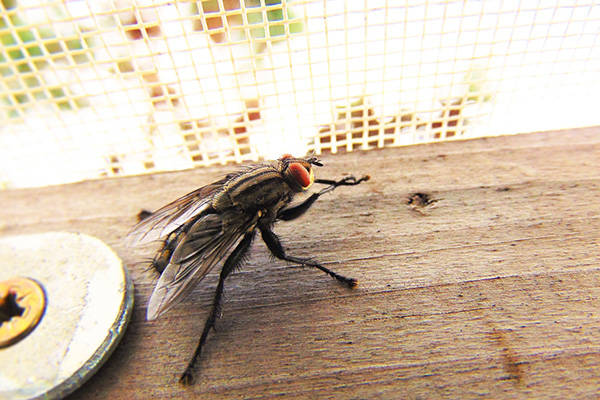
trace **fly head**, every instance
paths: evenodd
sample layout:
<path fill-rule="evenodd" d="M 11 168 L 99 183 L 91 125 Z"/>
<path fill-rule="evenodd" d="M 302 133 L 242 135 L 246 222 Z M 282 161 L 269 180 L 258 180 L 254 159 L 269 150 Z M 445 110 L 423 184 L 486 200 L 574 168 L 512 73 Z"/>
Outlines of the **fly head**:
<path fill-rule="evenodd" d="M 296 158 L 286 154 L 279 159 L 278 161 L 280 165 L 280 170 L 286 181 L 294 191 L 299 192 L 307 190 L 313 183 L 315 178 L 314 173 L 313 166 L 322 166 L 318 159 L 314 157 L 308 159 Z"/>

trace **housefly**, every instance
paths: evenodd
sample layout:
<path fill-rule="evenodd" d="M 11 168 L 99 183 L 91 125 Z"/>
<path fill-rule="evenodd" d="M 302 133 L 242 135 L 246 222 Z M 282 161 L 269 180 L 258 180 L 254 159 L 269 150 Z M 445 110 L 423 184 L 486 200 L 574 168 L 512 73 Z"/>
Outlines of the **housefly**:
<path fill-rule="evenodd" d="M 280 240 L 271 229 L 277 220 L 292 220 L 303 215 L 320 196 L 340 186 L 356 185 L 368 180 L 369 176 L 358 178 L 349 176 L 339 180 L 315 179 L 313 167 L 323 165 L 315 158 L 295 158 L 286 154 L 278 160 L 245 168 L 211 184 L 197 189 L 152 213 L 137 224 L 128 237 L 131 244 L 142 244 L 158 240 L 163 242 L 152 262 L 152 267 L 161 274 L 150 297 L 147 308 L 147 320 L 154 320 L 182 299 L 204 278 L 211 269 L 224 260 L 211 309 L 195 352 L 180 380 L 184 384 L 191 384 L 193 380 L 193 370 L 209 332 L 218 317 L 225 279 L 243 262 L 255 235 L 259 232 L 268 249 L 277 258 L 300 265 L 318 268 L 349 287 L 355 287 L 358 281 L 338 274 L 311 259 L 297 257 L 286 254 Z M 325 185 L 323 189 L 313 194 L 299 204 L 291 206 L 291 202 L 296 194 L 306 191 L 313 183 Z"/>

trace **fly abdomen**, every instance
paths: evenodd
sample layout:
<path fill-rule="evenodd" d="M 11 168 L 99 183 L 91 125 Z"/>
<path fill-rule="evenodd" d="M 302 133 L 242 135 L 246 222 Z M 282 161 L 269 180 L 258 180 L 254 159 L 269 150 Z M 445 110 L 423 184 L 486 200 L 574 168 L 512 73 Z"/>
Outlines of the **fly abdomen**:
<path fill-rule="evenodd" d="M 178 231 L 173 232 L 165 239 L 161 248 L 156 254 L 152 261 L 152 267 L 161 274 L 169 263 L 171 259 L 174 250 L 178 242 Z"/>

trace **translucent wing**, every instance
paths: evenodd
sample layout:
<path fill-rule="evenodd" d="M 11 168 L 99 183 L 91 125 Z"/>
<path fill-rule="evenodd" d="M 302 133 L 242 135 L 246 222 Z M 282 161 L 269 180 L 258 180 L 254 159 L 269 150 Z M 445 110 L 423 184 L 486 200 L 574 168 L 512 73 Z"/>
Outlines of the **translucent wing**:
<path fill-rule="evenodd" d="M 161 208 L 137 224 L 127 236 L 127 245 L 134 246 L 148 243 L 164 237 L 178 228 L 192 218 L 198 215 L 209 208 L 212 195 L 227 181 L 228 177 L 203 187 L 185 195 Z"/>
<path fill-rule="evenodd" d="M 217 214 L 209 214 L 195 221 L 186 234 L 182 232 L 183 237 L 179 239 L 170 261 L 160 277 L 148 303 L 147 314 L 147 320 L 155 319 L 185 297 L 191 290 L 239 241 L 243 234 L 254 227 L 256 220 L 246 220 L 242 219 L 236 224 L 228 223 L 225 230 L 223 222 L 224 217 Z"/>

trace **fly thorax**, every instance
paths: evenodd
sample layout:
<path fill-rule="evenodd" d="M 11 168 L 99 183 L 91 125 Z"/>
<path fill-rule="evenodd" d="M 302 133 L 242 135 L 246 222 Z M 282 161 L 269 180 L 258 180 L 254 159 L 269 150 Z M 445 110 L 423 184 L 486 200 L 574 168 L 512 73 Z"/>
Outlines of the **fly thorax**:
<path fill-rule="evenodd" d="M 278 205 L 283 198 L 288 198 L 291 191 L 287 183 L 280 179 L 273 179 L 275 180 L 264 182 L 261 184 L 250 187 L 246 190 L 237 194 L 236 197 L 232 198 L 234 204 L 245 210 L 269 210 Z"/>
<path fill-rule="evenodd" d="M 222 191 L 216 194 L 213 198 L 211 204 L 212 207 L 219 212 L 221 212 L 225 210 L 230 209 L 233 205 L 232 201 L 226 190 L 222 190 Z"/>
<path fill-rule="evenodd" d="M 283 198 L 288 198 L 293 191 L 285 180 L 281 173 L 274 168 L 266 165 L 265 167 L 257 168 L 239 176 L 227 183 L 225 190 L 233 206 L 248 212 L 254 212 L 260 210 L 270 210 L 278 205 Z"/>

